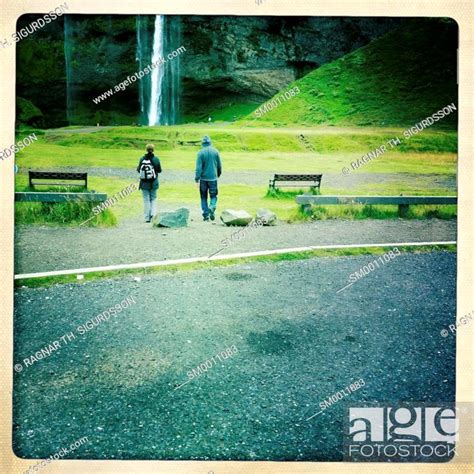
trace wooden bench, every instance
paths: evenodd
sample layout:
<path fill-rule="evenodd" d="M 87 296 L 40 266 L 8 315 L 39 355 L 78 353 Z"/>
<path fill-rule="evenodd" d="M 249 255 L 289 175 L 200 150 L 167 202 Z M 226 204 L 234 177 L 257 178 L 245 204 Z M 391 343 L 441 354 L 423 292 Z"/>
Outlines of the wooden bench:
<path fill-rule="evenodd" d="M 275 174 L 273 179 L 269 179 L 269 189 L 276 189 L 276 182 L 288 182 L 293 184 L 280 185 L 278 186 L 295 187 L 298 185 L 293 183 L 310 183 L 309 185 L 310 189 L 320 189 L 322 174 Z"/>
<path fill-rule="evenodd" d="M 46 202 L 50 203 L 71 202 L 103 202 L 107 200 L 107 194 L 90 192 L 86 193 L 73 193 L 65 192 L 67 193 L 47 192 L 15 192 L 15 202 Z"/>
<path fill-rule="evenodd" d="M 30 188 L 34 188 L 34 186 L 43 185 L 71 186 L 79 186 L 87 188 L 87 173 L 67 172 L 55 172 L 33 171 L 29 171 L 29 184 Z M 69 181 L 81 181 L 81 183 L 69 183 Z M 62 182 L 57 182 L 51 183 L 50 180 L 57 180 Z M 32 180 L 44 180 L 41 182 L 35 182 Z"/>
<path fill-rule="evenodd" d="M 300 195 L 296 197 L 297 204 L 302 205 L 304 212 L 311 212 L 311 205 L 349 205 L 353 204 L 376 205 L 398 205 L 398 211 L 401 218 L 406 216 L 410 205 L 457 205 L 457 196 L 348 196 L 326 196 Z"/>

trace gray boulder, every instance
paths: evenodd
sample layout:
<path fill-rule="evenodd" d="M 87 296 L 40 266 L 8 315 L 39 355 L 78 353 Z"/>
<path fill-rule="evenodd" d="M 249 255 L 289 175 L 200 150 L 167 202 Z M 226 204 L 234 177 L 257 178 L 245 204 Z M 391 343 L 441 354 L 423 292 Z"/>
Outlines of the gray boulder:
<path fill-rule="evenodd" d="M 183 227 L 187 227 L 188 223 L 189 215 L 189 209 L 184 207 L 178 209 L 174 211 L 167 212 L 163 212 L 156 216 L 153 221 L 153 226 L 155 227 L 178 228 Z"/>
<path fill-rule="evenodd" d="M 252 221 L 252 216 L 244 210 L 237 210 L 227 209 L 222 212 L 220 217 L 221 221 L 228 226 L 245 226 Z"/>
<path fill-rule="evenodd" d="M 258 220 L 262 221 L 264 226 L 276 225 L 277 218 L 276 214 L 271 211 L 267 209 L 258 209 L 256 216 L 256 220 L 258 221 Z"/>

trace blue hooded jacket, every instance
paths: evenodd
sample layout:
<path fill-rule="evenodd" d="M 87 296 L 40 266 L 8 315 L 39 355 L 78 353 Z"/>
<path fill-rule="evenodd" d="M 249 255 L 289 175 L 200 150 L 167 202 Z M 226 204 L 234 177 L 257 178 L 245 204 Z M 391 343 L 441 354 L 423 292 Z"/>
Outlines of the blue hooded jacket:
<path fill-rule="evenodd" d="M 211 146 L 211 139 L 206 135 L 203 139 L 202 144 L 203 148 L 198 153 L 196 163 L 195 181 L 197 184 L 200 180 L 205 181 L 216 181 L 222 172 L 222 166 L 219 153 L 215 148 Z"/>

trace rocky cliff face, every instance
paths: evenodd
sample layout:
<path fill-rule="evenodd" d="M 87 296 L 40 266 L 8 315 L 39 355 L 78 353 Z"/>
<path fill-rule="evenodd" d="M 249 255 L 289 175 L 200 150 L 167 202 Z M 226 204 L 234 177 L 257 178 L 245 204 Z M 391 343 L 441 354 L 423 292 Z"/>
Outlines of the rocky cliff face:
<path fill-rule="evenodd" d="M 16 121 L 41 126 L 55 125 L 53 126 L 67 125 L 66 116 L 66 87 L 64 49 L 64 37 L 63 18 L 49 24 L 47 28 L 38 31 L 17 43 L 16 72 L 17 70 L 16 83 L 17 107 Z M 25 15 L 18 20 L 17 30 L 29 24 L 39 16 Z"/>
<path fill-rule="evenodd" d="M 314 69 L 368 43 L 373 39 L 398 26 L 398 21 L 389 19 L 328 18 L 304 17 L 214 17 L 192 16 L 182 18 L 182 43 L 187 49 L 181 68 L 184 113 L 201 112 L 221 107 L 226 104 L 252 101 L 260 102 L 272 96 L 283 87 Z"/>
<path fill-rule="evenodd" d="M 234 104 L 264 101 L 292 81 L 323 64 L 339 57 L 367 43 L 398 25 L 400 21 L 392 19 L 265 17 L 247 17 L 225 16 L 216 17 L 185 16 L 173 18 L 180 24 L 181 37 L 173 39 L 174 44 L 185 46 L 186 52 L 179 58 L 182 88 L 181 117 L 202 118 L 215 109 Z M 139 121 L 139 90 L 137 82 L 97 104 L 92 100 L 139 70 L 137 56 L 136 16 L 106 16 L 70 15 L 61 18 L 17 44 L 17 96 L 30 102 L 42 112 L 31 120 L 40 126 L 57 126 L 70 124 L 117 123 L 129 124 Z M 25 15 L 20 19 L 18 27 L 28 24 L 36 17 L 32 15 Z M 17 119 L 29 115 L 24 113 L 25 101 L 20 101 Z"/>

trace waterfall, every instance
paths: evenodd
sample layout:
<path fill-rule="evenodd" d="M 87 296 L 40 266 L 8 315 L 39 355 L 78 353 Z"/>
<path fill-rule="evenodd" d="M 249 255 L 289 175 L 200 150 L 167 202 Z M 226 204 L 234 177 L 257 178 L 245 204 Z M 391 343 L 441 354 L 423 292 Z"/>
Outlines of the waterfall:
<path fill-rule="evenodd" d="M 136 59 L 139 70 L 143 70 L 149 63 L 154 63 L 164 56 L 166 62 L 155 67 L 150 74 L 146 75 L 139 81 L 140 122 L 149 126 L 158 125 L 170 125 L 177 122 L 179 107 L 180 82 L 179 77 L 179 56 L 169 61 L 166 57 L 167 54 L 177 48 L 180 36 L 179 19 L 157 15 L 156 17 L 142 16 L 137 16 L 136 22 L 137 28 L 137 46 Z"/>
<path fill-rule="evenodd" d="M 148 125 L 157 125 L 162 124 L 163 114 L 163 82 L 165 66 L 164 64 L 154 68 L 151 74 L 151 87 L 150 102 L 148 114 Z M 155 25 L 153 41 L 152 63 L 156 63 L 164 54 L 164 17 L 160 15 L 157 15 L 155 21 Z"/>
<path fill-rule="evenodd" d="M 65 15 L 63 24 L 66 91 L 66 107 L 67 123 L 71 125 L 96 124 L 107 124 L 121 122 L 136 123 L 139 114 L 139 123 L 143 125 L 171 125 L 177 123 L 179 111 L 180 81 L 179 67 L 180 59 L 179 55 L 167 56 L 180 46 L 180 18 L 175 16 L 151 15 L 139 15 L 135 17 L 136 27 L 135 65 L 130 54 L 129 46 L 125 47 L 120 35 L 121 27 L 116 28 L 115 17 L 108 15 L 99 19 L 84 18 L 79 15 Z M 143 71 L 152 64 L 157 62 L 161 57 L 165 57 L 165 63 L 152 68 L 132 85 L 99 103 L 92 103 L 94 97 L 124 80 L 127 74 Z M 140 105 L 137 111 L 136 97 Z M 123 70 L 122 61 L 126 66 L 126 71 Z M 103 32 L 99 38 L 97 31 Z"/>

